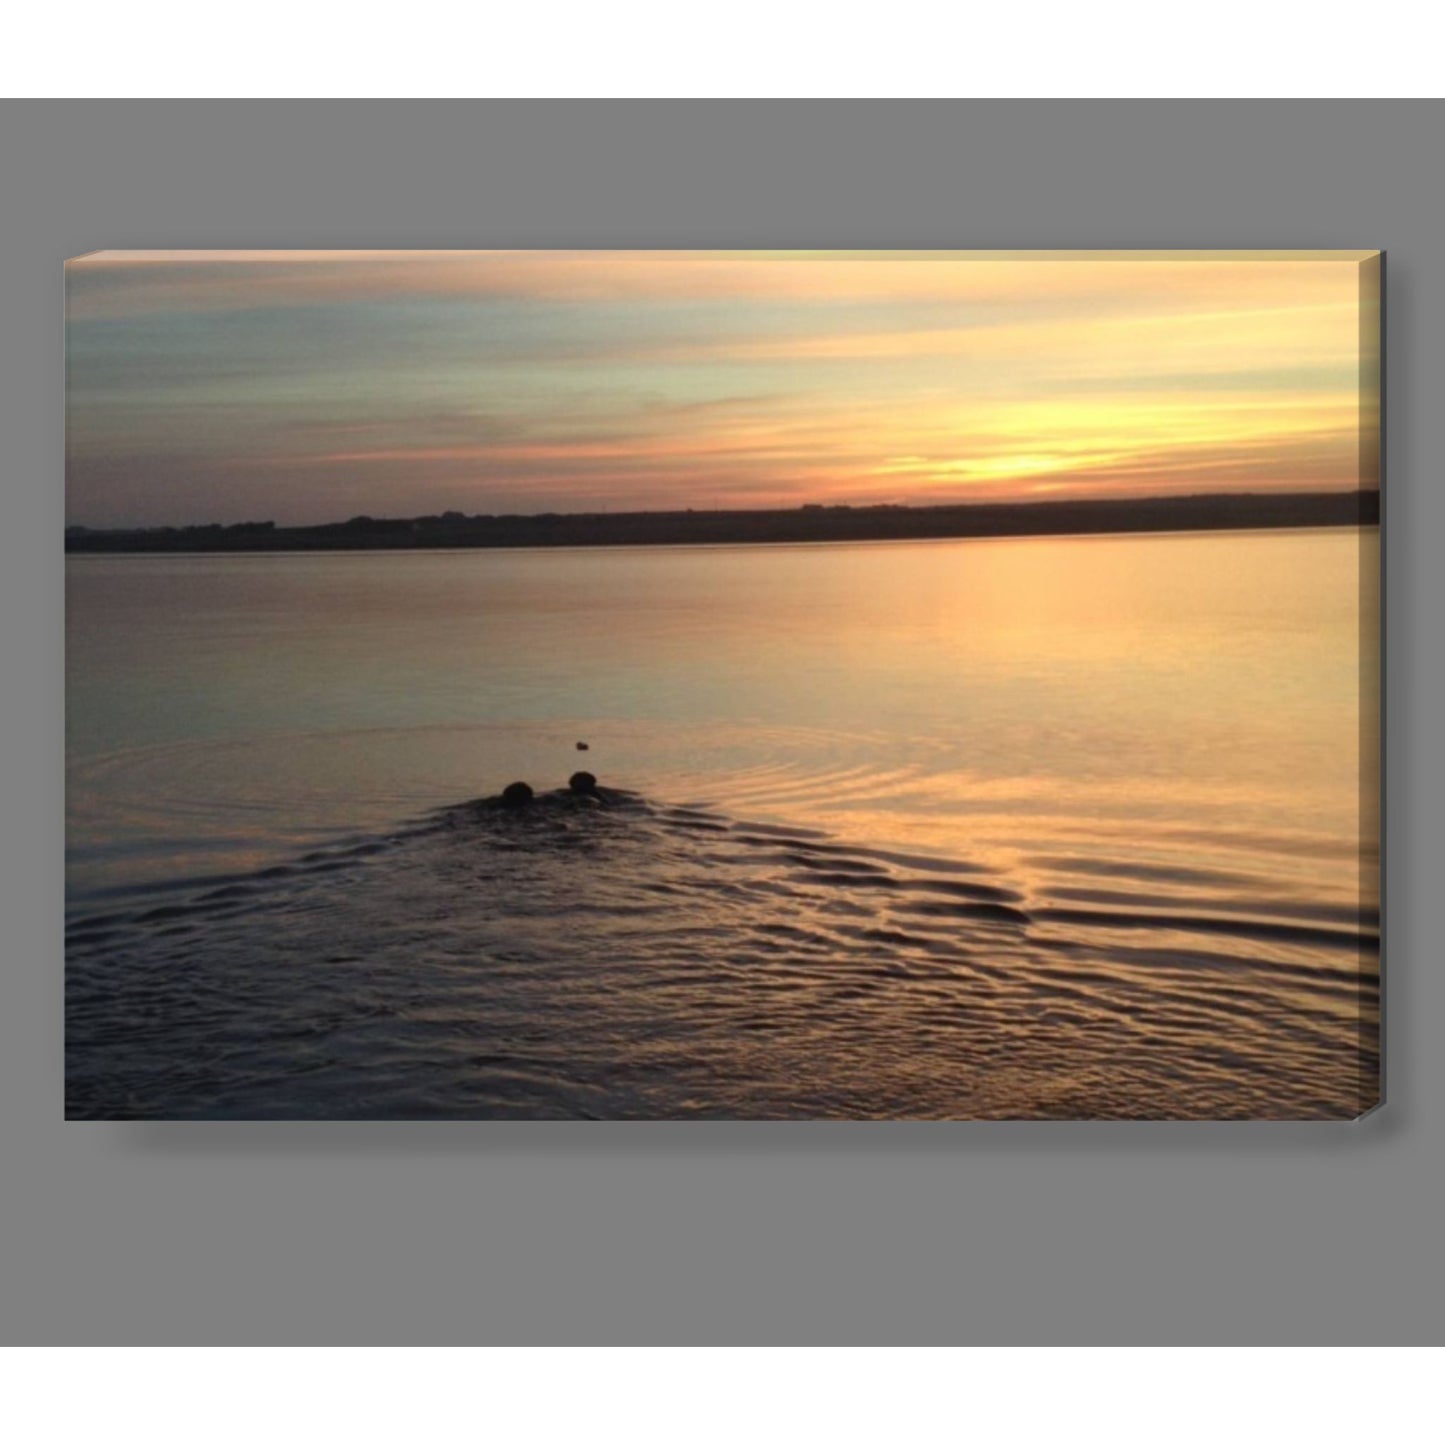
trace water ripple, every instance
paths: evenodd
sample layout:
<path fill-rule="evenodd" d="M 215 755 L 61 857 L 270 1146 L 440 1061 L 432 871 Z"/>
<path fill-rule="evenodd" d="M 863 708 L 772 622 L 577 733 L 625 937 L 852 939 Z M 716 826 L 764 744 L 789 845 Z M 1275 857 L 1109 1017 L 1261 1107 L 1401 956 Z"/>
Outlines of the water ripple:
<path fill-rule="evenodd" d="M 72 912 L 67 929 L 67 1112 L 73 1117 L 910 1117 L 1353 1117 L 1371 1098 L 1379 1058 L 1375 916 L 1312 900 L 1272 896 L 1243 876 L 1052 855 L 1045 873 L 1011 876 L 983 860 L 915 855 L 698 806 L 665 806 L 620 793 L 609 808 L 586 809 L 558 800 L 519 814 L 464 804 L 373 836 L 350 834 L 263 868 L 109 888 Z M 1105 877 L 1133 888 L 1090 889 L 1057 884 L 1058 873 Z"/>

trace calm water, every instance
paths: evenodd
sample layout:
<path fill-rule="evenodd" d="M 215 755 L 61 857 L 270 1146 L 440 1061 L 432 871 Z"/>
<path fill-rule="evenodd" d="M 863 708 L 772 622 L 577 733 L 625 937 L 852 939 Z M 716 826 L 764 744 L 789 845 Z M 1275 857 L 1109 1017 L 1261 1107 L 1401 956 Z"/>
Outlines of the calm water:
<path fill-rule="evenodd" d="M 1377 1061 L 1377 828 L 1371 809 L 1374 676 L 1361 666 L 1360 597 L 1373 594 L 1377 533 L 1315 532 L 733 548 L 67 559 L 67 1093 L 72 1116 L 580 1117 L 1352 1117 L 1375 1100 Z M 520 817 L 462 805 L 519 778 L 550 789 L 581 765 L 631 794 L 607 809 L 540 808 Z"/>

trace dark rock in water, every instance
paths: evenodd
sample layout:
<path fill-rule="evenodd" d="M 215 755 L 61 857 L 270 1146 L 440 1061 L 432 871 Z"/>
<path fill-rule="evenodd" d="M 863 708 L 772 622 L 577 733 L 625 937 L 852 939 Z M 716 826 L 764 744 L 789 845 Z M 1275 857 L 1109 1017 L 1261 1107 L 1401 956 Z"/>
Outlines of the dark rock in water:
<path fill-rule="evenodd" d="M 513 808 L 522 808 L 531 802 L 534 796 L 533 790 L 526 782 L 517 781 L 506 786 L 501 795 L 501 802 L 504 807 Z"/>
<path fill-rule="evenodd" d="M 580 771 L 573 774 L 569 779 L 568 785 L 570 792 L 578 794 L 595 794 L 597 789 L 597 779 L 592 773 L 585 771 Z"/>
<path fill-rule="evenodd" d="M 577 751 L 585 751 L 589 750 L 589 745 L 583 741 L 578 741 L 575 746 Z"/>

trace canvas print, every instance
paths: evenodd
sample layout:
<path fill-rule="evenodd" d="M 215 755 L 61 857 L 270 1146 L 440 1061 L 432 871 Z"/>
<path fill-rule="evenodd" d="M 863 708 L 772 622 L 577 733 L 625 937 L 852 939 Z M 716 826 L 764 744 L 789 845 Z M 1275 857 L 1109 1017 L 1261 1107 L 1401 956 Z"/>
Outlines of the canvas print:
<path fill-rule="evenodd" d="M 1352 1120 L 1380 1102 L 1379 730 L 1380 252 L 96 251 L 66 265 L 66 1117 L 74 1119 Z"/>

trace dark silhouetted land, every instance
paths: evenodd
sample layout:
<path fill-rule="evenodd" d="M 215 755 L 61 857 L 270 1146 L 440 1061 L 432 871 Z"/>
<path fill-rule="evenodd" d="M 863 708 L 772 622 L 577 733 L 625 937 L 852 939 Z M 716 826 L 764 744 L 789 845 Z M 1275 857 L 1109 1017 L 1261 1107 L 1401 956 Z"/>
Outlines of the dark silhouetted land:
<path fill-rule="evenodd" d="M 403 519 L 358 516 L 344 522 L 302 527 L 278 527 L 272 522 L 120 530 L 66 529 L 66 552 L 224 552 L 439 548 L 779 543 L 1374 525 L 1379 521 L 1379 493 L 1372 490 L 1352 492 L 1208 495 L 1117 500 L 1080 500 L 928 506 L 805 506 L 789 510 L 703 510 L 470 516 L 457 512 Z"/>

